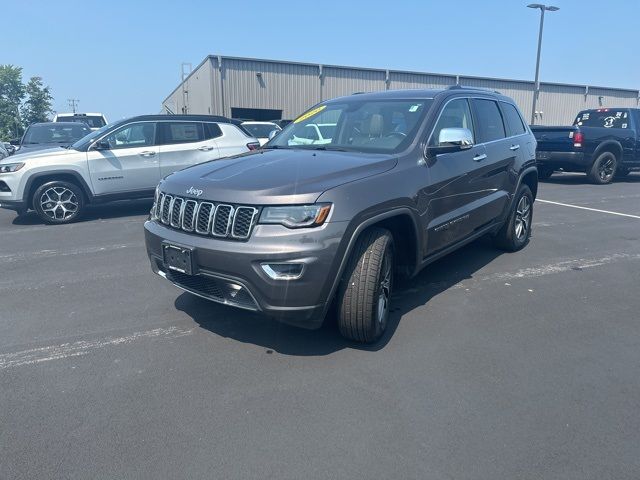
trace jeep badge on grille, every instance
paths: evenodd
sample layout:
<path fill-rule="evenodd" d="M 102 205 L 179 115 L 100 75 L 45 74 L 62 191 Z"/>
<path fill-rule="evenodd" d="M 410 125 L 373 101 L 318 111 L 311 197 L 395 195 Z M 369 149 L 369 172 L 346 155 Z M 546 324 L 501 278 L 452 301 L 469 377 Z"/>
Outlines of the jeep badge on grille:
<path fill-rule="evenodd" d="M 186 190 L 186 193 L 189 194 L 194 195 L 198 197 L 202 195 L 203 191 L 204 190 L 194 188 L 192 185 L 190 188 Z"/>

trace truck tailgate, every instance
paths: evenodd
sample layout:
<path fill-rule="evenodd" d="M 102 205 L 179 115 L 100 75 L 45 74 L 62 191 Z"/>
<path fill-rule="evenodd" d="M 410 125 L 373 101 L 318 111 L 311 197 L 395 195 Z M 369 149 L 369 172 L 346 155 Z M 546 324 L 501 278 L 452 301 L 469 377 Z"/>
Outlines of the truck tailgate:
<path fill-rule="evenodd" d="M 578 131 L 578 127 L 574 126 L 532 126 L 531 129 L 537 141 L 537 151 L 545 151 L 566 152 L 573 151 L 573 136 L 576 131 Z"/>

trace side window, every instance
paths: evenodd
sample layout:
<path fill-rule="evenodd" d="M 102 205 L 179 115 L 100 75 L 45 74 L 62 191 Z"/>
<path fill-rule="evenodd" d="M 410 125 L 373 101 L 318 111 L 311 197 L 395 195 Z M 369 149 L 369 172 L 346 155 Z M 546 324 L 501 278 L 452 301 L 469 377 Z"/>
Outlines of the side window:
<path fill-rule="evenodd" d="M 453 100 L 446 104 L 446 105 L 442 111 L 432 134 L 429 144 L 433 146 L 438 145 L 441 130 L 445 128 L 464 128 L 470 130 L 473 136 L 474 131 L 472 118 L 468 100 L 463 98 Z"/>
<path fill-rule="evenodd" d="M 496 102 L 491 100 L 477 99 L 473 99 L 474 108 L 476 115 L 476 124 L 478 135 L 478 143 L 483 143 L 506 138 L 505 129 L 501 113 Z"/>
<path fill-rule="evenodd" d="M 202 141 L 204 138 L 202 122 L 162 122 L 163 135 L 162 136 L 162 144 L 171 144 L 190 143 Z"/>
<path fill-rule="evenodd" d="M 514 105 L 507 103 L 501 102 L 502 109 L 504 114 L 505 122 L 507 124 L 508 136 L 514 136 L 523 134 L 527 131 L 523 123 L 522 119 Z"/>
<path fill-rule="evenodd" d="M 205 140 L 212 139 L 222 136 L 222 131 L 220 127 L 216 124 L 214 123 L 204 123 L 204 138 Z"/>
<path fill-rule="evenodd" d="M 130 148 L 147 146 L 151 146 L 155 144 L 155 138 L 156 124 L 152 122 L 142 122 L 127 125 L 106 136 L 103 140 L 107 142 L 112 150 L 124 148 Z"/>

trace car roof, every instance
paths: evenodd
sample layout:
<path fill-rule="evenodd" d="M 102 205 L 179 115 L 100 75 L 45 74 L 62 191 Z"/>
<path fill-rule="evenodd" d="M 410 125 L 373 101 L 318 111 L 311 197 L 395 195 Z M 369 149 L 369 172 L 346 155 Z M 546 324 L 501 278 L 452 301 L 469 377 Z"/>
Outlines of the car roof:
<path fill-rule="evenodd" d="M 82 125 L 82 123 L 80 122 L 37 122 L 30 125 L 31 126 L 35 126 L 35 125 L 39 126 L 44 125 L 50 125 L 58 127 L 61 126 L 73 126 Z M 89 129 L 88 125 L 84 124 L 88 127 Z"/>
<path fill-rule="evenodd" d="M 172 120 L 195 121 L 215 122 L 228 123 L 239 125 L 243 122 L 222 116 L 198 114 L 156 114 L 154 115 L 142 115 L 128 118 L 122 120 L 131 121 L 146 121 L 163 120 L 168 121 Z"/>
<path fill-rule="evenodd" d="M 349 96 L 345 96 L 330 100 L 330 102 L 337 100 L 353 99 L 356 95 L 358 99 L 369 100 L 383 100 L 387 99 L 408 100 L 418 100 L 433 99 L 440 95 L 447 94 L 487 95 L 498 99 L 512 102 L 512 100 L 496 91 L 482 88 L 467 87 L 459 85 L 455 85 L 444 89 L 410 89 L 388 90 L 373 92 L 357 92 Z"/>
<path fill-rule="evenodd" d="M 88 116 L 103 116 L 103 114 L 102 113 L 94 112 L 77 112 L 75 113 L 71 112 L 68 112 L 64 113 L 57 113 L 56 116 L 59 117 Z"/>
<path fill-rule="evenodd" d="M 271 121 L 243 121 L 242 124 L 251 124 L 270 125 L 276 125 L 276 126 L 278 125 Z"/>

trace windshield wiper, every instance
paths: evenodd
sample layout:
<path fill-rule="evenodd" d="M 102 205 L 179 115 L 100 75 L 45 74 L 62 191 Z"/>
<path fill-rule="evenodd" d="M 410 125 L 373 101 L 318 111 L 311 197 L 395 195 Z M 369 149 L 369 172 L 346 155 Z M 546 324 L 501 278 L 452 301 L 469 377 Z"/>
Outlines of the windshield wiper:
<path fill-rule="evenodd" d="M 338 147 L 316 146 L 318 147 L 313 147 L 311 148 L 305 147 L 306 149 L 313 150 L 333 151 L 347 152 L 348 150 L 344 148 Z"/>
<path fill-rule="evenodd" d="M 261 147 L 263 150 L 270 149 L 288 149 L 292 147 L 281 146 L 277 145 L 273 145 L 269 146 L 266 145 Z"/>

